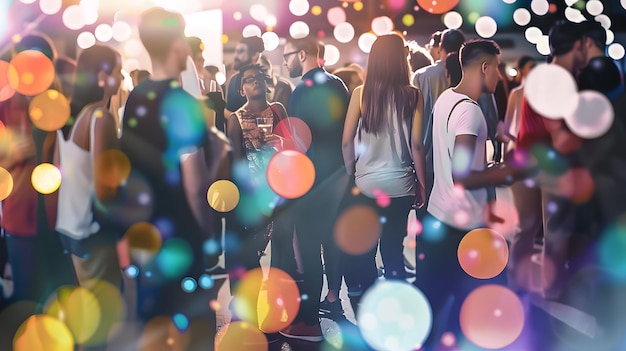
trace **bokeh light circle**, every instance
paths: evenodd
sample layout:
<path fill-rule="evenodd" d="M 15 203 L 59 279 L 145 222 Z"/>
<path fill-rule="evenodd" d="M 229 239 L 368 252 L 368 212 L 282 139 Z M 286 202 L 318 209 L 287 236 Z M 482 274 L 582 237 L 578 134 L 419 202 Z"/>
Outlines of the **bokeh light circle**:
<path fill-rule="evenodd" d="M 77 45 L 82 49 L 86 49 L 96 44 L 96 39 L 92 32 L 81 32 L 77 37 Z"/>
<path fill-rule="evenodd" d="M 65 96 L 56 90 L 48 90 L 33 98 L 29 105 L 29 117 L 33 124 L 39 129 L 50 132 L 61 128 L 66 124 L 70 116 L 70 109 L 69 102 Z"/>
<path fill-rule="evenodd" d="M 461 14 L 455 11 L 451 11 L 447 13 L 444 16 L 443 20 L 446 27 L 450 29 L 456 29 L 460 28 L 463 23 L 463 18 Z"/>
<path fill-rule="evenodd" d="M 14 67 L 10 65 L 10 63 L 6 61 L 0 60 L 0 101 L 4 101 L 10 99 L 15 93 L 14 85 L 16 87 L 19 83 L 19 77 Z"/>
<path fill-rule="evenodd" d="M 373 19 L 371 24 L 372 30 L 376 35 L 382 35 L 390 33 L 394 29 L 394 25 L 392 20 L 389 17 L 385 16 L 379 16 L 381 17 L 376 17 Z"/>
<path fill-rule="evenodd" d="M 543 35 L 542 30 L 536 27 L 530 27 L 525 30 L 525 37 L 527 41 L 533 44 L 536 44 L 539 39 Z"/>
<path fill-rule="evenodd" d="M 476 21 L 475 26 L 476 31 L 481 37 L 485 38 L 489 38 L 496 34 L 497 30 L 497 25 L 496 21 L 492 18 L 488 16 L 482 16 Z"/>
<path fill-rule="evenodd" d="M 298 198 L 304 195 L 310 190 L 314 183 L 315 179 L 315 169 L 311 160 L 304 154 L 300 152 L 292 150 L 283 150 L 274 155 L 269 162 L 267 170 L 267 180 L 272 190 L 281 196 L 290 199 Z"/>
<path fill-rule="evenodd" d="M 99 175 L 100 181 L 108 186 L 106 187 L 115 188 L 126 183 L 131 171 L 131 167 L 129 159 L 122 151 L 111 149 L 100 153 L 94 161 L 94 172 Z"/>
<path fill-rule="evenodd" d="M 294 150 L 306 153 L 310 146 L 312 141 L 312 136 L 311 131 L 305 121 L 295 117 L 290 117 L 281 120 L 274 128 L 274 134 L 278 135 L 284 138 L 283 142 L 282 149 L 287 150 Z"/>
<path fill-rule="evenodd" d="M 101 42 L 106 42 L 110 41 L 113 37 L 113 30 L 112 28 L 109 24 L 103 23 L 99 25 L 95 29 L 94 33 L 97 40 Z"/>
<path fill-rule="evenodd" d="M 527 9 L 523 8 L 519 8 L 514 11 L 513 16 L 514 21 L 517 25 L 522 26 L 526 26 L 531 20 L 531 15 L 529 11 Z"/>
<path fill-rule="evenodd" d="M 410 27 L 414 25 L 415 23 L 415 17 L 411 14 L 404 14 L 402 17 L 402 24 L 406 26 L 406 27 Z"/>
<path fill-rule="evenodd" d="M 155 259 L 160 272 L 165 278 L 172 279 L 179 279 L 190 269 L 193 259 L 193 254 L 190 245 L 184 240 L 180 238 L 171 238 L 163 242 L 162 248 L 157 255 Z"/>
<path fill-rule="evenodd" d="M 71 332 L 76 343 L 83 344 L 91 338 L 99 327 L 101 314 L 101 307 L 93 293 L 83 287 L 77 287 L 65 286 L 57 289 L 57 299 L 47 308 L 46 313 L 51 316 L 62 320 L 67 326 Z"/>
<path fill-rule="evenodd" d="M 599 15 L 603 12 L 604 8 L 604 7 L 601 1 L 597 0 L 589 0 L 586 4 L 586 9 L 589 14 L 593 16 L 595 16 Z"/>
<path fill-rule="evenodd" d="M 548 13 L 549 9 L 549 4 L 547 0 L 532 0 L 531 3 L 531 9 L 536 15 L 541 16 L 542 16 Z"/>
<path fill-rule="evenodd" d="M 569 7 L 564 10 L 566 19 L 574 23 L 580 23 L 585 21 L 586 19 L 585 17 L 579 9 Z"/>
<path fill-rule="evenodd" d="M 14 184 L 13 179 L 9 171 L 1 167 L 0 168 L 0 201 L 1 201 L 7 198 L 11 193 L 13 189 Z"/>
<path fill-rule="evenodd" d="M 324 55 L 325 65 L 330 66 L 335 65 L 339 60 L 341 55 L 339 49 L 335 46 L 331 44 L 326 44 L 325 47 L 325 53 Z"/>
<path fill-rule="evenodd" d="M 220 329 L 215 338 L 215 351 L 231 351 L 235 350 L 242 351 L 267 351 L 269 346 L 266 338 L 262 331 L 250 323 L 240 321 L 238 322 L 231 322 Z"/>
<path fill-rule="evenodd" d="M 272 51 L 276 49 L 279 45 L 280 41 L 279 38 L 277 34 L 273 32 L 265 32 L 261 37 L 264 43 L 265 52 L 266 51 Z"/>
<path fill-rule="evenodd" d="M 162 245 L 162 236 L 158 228 L 152 224 L 147 222 L 139 222 L 131 226 L 124 235 L 124 239 L 130 251 L 130 254 L 134 261 L 144 264 L 154 257 L 160 249 Z"/>
<path fill-rule="evenodd" d="M 576 110 L 578 102 L 578 95 L 576 82 L 571 74 L 561 66 L 549 64 L 540 64 L 533 69 L 529 74 L 526 79 L 524 94 L 530 105 L 533 109 L 544 117 L 556 119 L 566 116 L 572 113 Z"/>
<path fill-rule="evenodd" d="M 247 25 L 246 25 L 242 31 L 242 35 L 244 38 L 247 37 L 255 37 L 253 36 L 261 37 L 262 33 L 261 29 L 257 25 L 251 24 Z"/>
<path fill-rule="evenodd" d="M 503 286 L 490 284 L 479 287 L 470 293 L 462 304 L 460 314 L 460 323 L 462 331 L 466 338 L 478 346 L 489 349 L 500 349 L 513 343 L 521 334 L 525 320 L 523 306 L 516 294 Z"/>
<path fill-rule="evenodd" d="M 579 100 L 576 108 L 572 113 L 565 116 L 565 121 L 570 130 L 575 134 L 580 137 L 589 139 L 596 138 L 604 134 L 610 129 L 613 124 L 614 118 L 614 112 L 611 103 L 606 96 L 601 93 L 594 91 L 583 91 L 578 94 Z"/>
<path fill-rule="evenodd" d="M 310 30 L 309 25 L 302 21 L 297 21 L 293 23 L 292 23 L 289 29 L 290 36 L 295 39 L 304 38 L 308 36 L 310 32 Z"/>
<path fill-rule="evenodd" d="M 42 163 L 35 167 L 32 173 L 31 178 L 31 182 L 36 191 L 43 194 L 50 194 L 56 191 L 60 186 L 62 180 L 62 176 L 60 171 L 55 165 L 48 163 Z"/>
<path fill-rule="evenodd" d="M 239 203 L 240 195 L 238 188 L 234 183 L 228 180 L 218 180 L 210 186 L 207 192 L 207 200 L 210 206 L 215 210 L 219 212 L 228 212 L 233 210 L 237 205 Z"/>
<path fill-rule="evenodd" d="M 620 60 L 624 57 L 625 53 L 625 50 L 623 45 L 619 43 L 612 43 L 608 48 L 608 53 L 611 58 L 615 60 Z"/>
<path fill-rule="evenodd" d="M 263 22 L 268 15 L 268 9 L 263 4 L 257 3 L 250 6 L 249 11 L 250 14 L 253 19 L 260 22 Z"/>
<path fill-rule="evenodd" d="M 76 5 L 69 5 L 64 11 L 62 17 L 63 24 L 70 30 L 77 30 L 81 28 L 85 25 L 84 17 L 84 13 L 80 6 Z"/>
<path fill-rule="evenodd" d="M 146 323 L 139 340 L 139 344 L 137 350 L 144 351 L 188 350 L 187 349 L 190 343 L 191 333 L 187 332 L 181 332 L 175 322 L 173 316 L 158 316 L 151 319 Z"/>
<path fill-rule="evenodd" d="M 327 12 L 327 19 L 329 23 L 333 26 L 336 26 L 346 21 L 346 14 L 344 9 L 340 7 L 331 7 Z"/>
<path fill-rule="evenodd" d="M 267 333 L 278 332 L 291 324 L 299 311 L 301 298 L 299 289 L 294 279 L 282 270 L 272 267 L 265 278 L 262 268 L 256 268 L 247 272 L 240 281 L 233 294 L 233 305 L 236 315 L 243 320 L 257 327 Z"/>
<path fill-rule="evenodd" d="M 380 237 L 382 229 L 378 215 L 375 210 L 368 206 L 364 205 L 355 205 L 343 211 L 339 216 L 335 223 L 333 233 L 334 239 L 338 247 L 343 251 L 349 254 L 356 255 L 364 254 L 376 246 Z"/>
<path fill-rule="evenodd" d="M 432 330 L 432 311 L 429 303 L 424 294 L 414 286 L 405 282 L 390 280 L 382 280 L 366 291 L 361 301 L 357 317 L 357 324 L 366 342 L 376 350 L 404 350 L 408 351 L 419 349 Z"/>
<path fill-rule="evenodd" d="M 537 39 L 536 48 L 538 53 L 545 56 L 549 55 L 551 52 L 549 44 L 549 38 L 547 35 L 543 35 Z"/>
<path fill-rule="evenodd" d="M 132 28 L 129 23 L 128 23 L 124 21 L 117 21 L 113 24 L 112 29 L 112 31 L 113 39 L 119 42 L 124 42 L 129 39 L 131 38 L 132 32 Z"/>
<path fill-rule="evenodd" d="M 503 271 L 508 261 L 508 247 L 505 239 L 498 233 L 488 228 L 479 228 L 471 231 L 465 235 L 459 244 L 457 252 L 459 264 L 467 274 L 475 278 L 482 279 L 489 279 L 495 277 Z"/>
<path fill-rule="evenodd" d="M 613 31 L 609 29 L 606 29 L 606 40 L 605 44 L 608 45 L 612 44 L 615 38 L 615 35 Z M 619 56 L 620 55 L 616 56 L 619 57 Z M 610 54 L 609 55 L 610 57 Z M 622 56 L 623 58 L 623 55 Z"/>
<path fill-rule="evenodd" d="M 341 43 L 347 43 L 351 41 L 354 37 L 355 33 L 354 27 L 349 22 L 344 22 L 339 24 L 334 28 L 333 33 L 336 40 Z"/>
<path fill-rule="evenodd" d="M 15 334 L 13 341 L 13 351 L 20 351 L 47 350 L 56 351 L 74 351 L 74 341 L 71 333 L 68 327 L 60 320 L 48 315 L 33 315 L 23 322 Z"/>
<path fill-rule="evenodd" d="M 459 0 L 417 0 L 417 4 L 423 9 L 430 13 L 435 14 L 441 14 L 451 10 L 459 4 Z"/>
<path fill-rule="evenodd" d="M 40 0 L 39 5 L 40 8 L 43 13 L 47 15 L 53 15 L 57 13 L 61 10 L 63 4 L 63 0 Z"/>
<path fill-rule="evenodd" d="M 364 33 L 359 37 L 358 41 L 358 45 L 361 51 L 365 53 L 369 53 L 373 44 L 377 37 L 375 34 L 371 33 L 367 32 L 369 33 Z"/>
<path fill-rule="evenodd" d="M 40 51 L 30 50 L 25 50 L 14 56 L 9 64 L 15 69 L 16 76 L 20 78 L 16 80 L 10 78 L 9 80 L 15 90 L 23 95 L 34 96 L 46 91 L 50 87 L 54 80 L 55 76 L 55 69 L 53 64 L 49 58 Z"/>
<path fill-rule="evenodd" d="M 603 14 L 596 16 L 594 19 L 602 25 L 605 29 L 609 29 L 611 26 L 611 20 L 607 15 Z"/>
<path fill-rule="evenodd" d="M 295 16 L 301 16 L 305 15 L 308 11 L 310 6 L 308 1 L 306 0 L 291 0 L 289 4 L 289 9 L 291 13 Z"/>

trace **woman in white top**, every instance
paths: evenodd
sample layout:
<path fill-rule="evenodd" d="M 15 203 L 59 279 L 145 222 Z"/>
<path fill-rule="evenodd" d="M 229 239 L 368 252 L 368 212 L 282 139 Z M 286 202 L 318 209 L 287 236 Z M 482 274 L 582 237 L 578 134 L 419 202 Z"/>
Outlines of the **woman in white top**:
<path fill-rule="evenodd" d="M 361 194 L 367 197 L 366 203 L 377 211 L 379 216 L 385 218 L 380 239 L 380 250 L 385 269 L 385 278 L 402 279 L 406 278 L 403 255 L 403 240 L 407 233 L 407 216 L 412 204 L 423 207 L 425 200 L 424 156 L 421 133 L 421 117 L 423 106 L 423 101 L 418 89 L 410 84 L 410 69 L 408 59 L 408 48 L 400 34 L 394 33 L 378 37 L 374 43 L 368 58 L 364 85 L 356 88 L 352 95 L 345 121 L 342 142 L 343 157 L 347 173 L 355 176 L 355 182 Z M 358 144 L 355 158 L 355 143 Z M 373 265 L 374 256 L 370 258 Z"/>
<path fill-rule="evenodd" d="M 121 287 L 121 275 L 116 248 L 116 240 L 120 235 L 108 229 L 106 225 L 95 218 L 93 210 L 99 205 L 111 202 L 117 195 L 117 189 L 120 181 L 115 163 L 106 165 L 101 161 L 110 160 L 111 150 L 118 150 L 118 144 L 116 123 L 108 108 L 111 96 L 117 92 L 123 78 L 121 72 L 121 56 L 117 51 L 105 46 L 95 45 L 83 51 L 78 59 L 77 64 L 74 89 L 71 105 L 73 124 L 68 130 L 58 131 L 58 153 L 63 180 L 59 190 L 58 209 L 56 229 L 60 234 L 65 248 L 71 255 L 78 283 L 92 292 L 98 298 L 102 317 L 107 313 L 115 314 L 102 319 L 98 329 L 84 344 L 89 350 L 104 349 L 107 336 L 113 323 L 118 321 L 122 314 L 114 311 L 107 299 L 111 298 L 109 284 L 118 289 Z"/>

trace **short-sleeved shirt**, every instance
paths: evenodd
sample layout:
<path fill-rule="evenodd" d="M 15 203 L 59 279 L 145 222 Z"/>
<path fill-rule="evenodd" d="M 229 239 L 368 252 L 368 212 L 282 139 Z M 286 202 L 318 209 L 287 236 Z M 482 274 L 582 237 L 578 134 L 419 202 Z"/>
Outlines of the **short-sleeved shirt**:
<path fill-rule="evenodd" d="M 413 85 L 419 88 L 423 95 L 424 103 L 424 107 L 423 116 L 425 117 L 422 122 L 422 130 L 426 132 L 428 123 L 433 123 L 430 120 L 432 111 L 436 101 L 442 92 L 448 88 L 448 84 L 445 75 L 445 65 L 443 61 L 436 61 L 434 64 L 417 70 L 412 77 Z M 431 146 L 426 145 L 427 149 Z"/>
<path fill-rule="evenodd" d="M 453 167 L 452 158 L 456 136 L 463 135 L 470 135 L 477 136 L 472 160 L 467 160 L 469 167 L 468 171 L 483 171 L 486 166 L 486 159 L 485 148 L 487 137 L 487 126 L 481 110 L 477 103 L 472 100 L 461 102 L 453 110 L 453 106 L 459 101 L 470 97 L 457 93 L 452 89 L 448 89 L 441 94 L 434 106 L 433 123 L 433 141 L 434 185 L 429 201 L 428 212 L 439 220 L 450 226 L 462 229 L 472 229 L 482 225 L 483 212 L 487 202 L 487 189 L 463 190 L 456 188 L 453 179 Z"/>
<path fill-rule="evenodd" d="M 341 149 L 343 126 L 349 100 L 349 93 L 344 83 L 337 77 L 329 73 L 322 68 L 315 68 L 303 75 L 302 80 L 298 83 L 291 96 L 289 104 L 288 115 L 302 119 L 310 128 L 312 136 L 312 142 L 307 154 L 314 164 L 315 170 L 315 187 L 317 185 L 343 166 L 343 159 Z"/>
<path fill-rule="evenodd" d="M 229 111 L 233 112 L 238 110 L 240 108 L 247 102 L 246 97 L 241 95 L 240 91 L 241 87 L 241 73 L 237 71 L 231 78 L 228 87 L 226 98 L 226 103 L 225 108 Z"/>

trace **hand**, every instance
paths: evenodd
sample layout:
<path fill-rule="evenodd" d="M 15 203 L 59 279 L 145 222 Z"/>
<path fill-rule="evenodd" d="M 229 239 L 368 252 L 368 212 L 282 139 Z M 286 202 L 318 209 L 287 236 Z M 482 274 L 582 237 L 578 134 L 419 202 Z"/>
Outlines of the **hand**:
<path fill-rule="evenodd" d="M 414 206 L 419 209 L 424 207 L 426 202 L 426 193 L 425 188 L 422 184 L 418 183 L 418 186 L 416 190 L 415 201 Z"/>
<path fill-rule="evenodd" d="M 278 150 L 282 150 L 284 146 L 284 138 L 276 134 L 272 134 L 264 137 L 264 141 L 265 141 L 267 145 L 270 145 Z"/>
<path fill-rule="evenodd" d="M 497 127 L 496 139 L 502 142 L 507 143 L 511 141 L 511 139 L 505 129 L 505 124 L 501 121 L 499 121 Z"/>

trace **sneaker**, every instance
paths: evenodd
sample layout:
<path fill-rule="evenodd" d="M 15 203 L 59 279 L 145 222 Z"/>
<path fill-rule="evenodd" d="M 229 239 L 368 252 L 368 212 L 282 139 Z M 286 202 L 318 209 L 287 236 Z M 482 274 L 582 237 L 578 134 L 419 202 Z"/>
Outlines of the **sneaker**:
<path fill-rule="evenodd" d="M 283 336 L 288 338 L 295 339 L 312 342 L 322 342 L 324 339 L 322 332 L 321 327 L 319 323 L 312 325 L 308 325 L 303 322 L 298 322 L 292 324 L 279 332 Z"/>
<path fill-rule="evenodd" d="M 328 318 L 336 321 L 344 319 L 344 312 L 341 304 L 341 300 L 339 298 L 333 302 L 329 302 L 326 297 L 320 304 L 319 313 L 321 317 Z"/>

